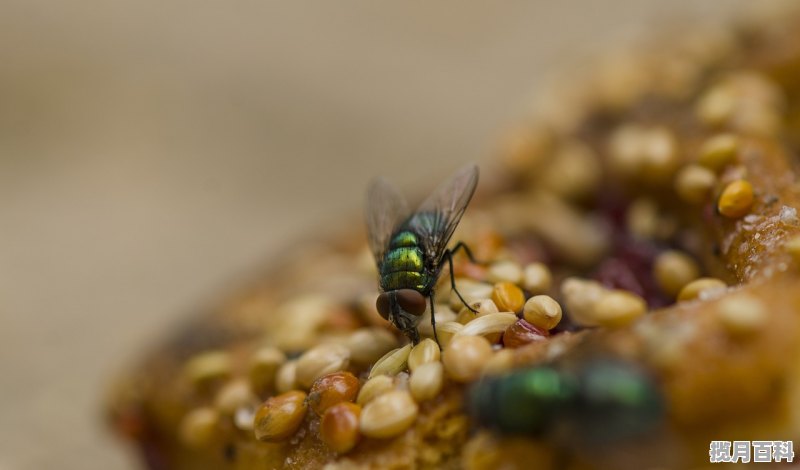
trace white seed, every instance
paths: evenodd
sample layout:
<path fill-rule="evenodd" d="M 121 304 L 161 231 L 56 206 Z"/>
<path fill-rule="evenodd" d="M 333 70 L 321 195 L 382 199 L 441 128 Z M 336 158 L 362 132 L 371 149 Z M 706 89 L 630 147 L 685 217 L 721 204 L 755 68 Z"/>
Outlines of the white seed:
<path fill-rule="evenodd" d="M 436 315 L 435 315 L 437 327 L 443 323 L 456 321 L 457 317 L 456 313 L 451 310 L 449 305 L 437 304 L 435 308 Z M 433 331 L 431 323 L 430 309 L 428 308 L 421 318 L 418 327 L 420 335 L 431 337 L 433 336 Z"/>
<path fill-rule="evenodd" d="M 297 387 L 297 381 L 296 376 L 297 364 L 297 360 L 291 360 L 286 362 L 280 367 L 276 373 L 275 382 L 275 388 L 278 393 L 284 393 L 293 390 Z"/>
<path fill-rule="evenodd" d="M 280 320 L 273 335 L 277 347 L 285 351 L 302 350 L 311 347 L 316 341 L 318 332 L 329 317 L 329 312 L 336 307 L 327 296 L 317 295 L 307 295 L 298 297 L 279 306 L 274 315 Z"/>
<path fill-rule="evenodd" d="M 362 328 L 351 334 L 345 342 L 345 344 L 350 351 L 352 361 L 358 364 L 365 365 L 372 364 L 389 351 L 398 346 L 398 340 L 393 334 L 384 328 L 376 327 Z"/>
<path fill-rule="evenodd" d="M 393 378 L 387 375 L 378 375 L 367 380 L 359 391 L 356 401 L 356 403 L 363 407 L 364 405 L 380 395 L 395 389 L 395 382 Z"/>
<path fill-rule="evenodd" d="M 632 125 L 625 125 L 615 130 L 610 138 L 608 151 L 610 167 L 616 172 L 626 176 L 635 175 L 639 170 L 641 166 L 641 129 Z"/>
<path fill-rule="evenodd" d="M 186 414 L 181 421 L 179 427 L 179 436 L 182 442 L 188 446 L 194 448 L 203 448 L 213 441 L 218 434 L 218 427 L 220 419 L 219 413 L 212 408 L 208 408 L 204 407 L 195 409 Z"/>
<path fill-rule="evenodd" d="M 645 239 L 655 238 L 658 231 L 660 218 L 657 205 L 652 200 L 645 198 L 638 198 L 630 204 L 626 212 L 626 227 L 631 234 L 638 238 Z"/>
<path fill-rule="evenodd" d="M 568 278 L 562 285 L 562 296 L 573 321 L 578 324 L 586 326 L 600 326 L 617 327 L 625 325 L 647 312 L 647 304 L 641 297 L 631 292 L 623 290 L 611 290 L 607 289 L 597 282 L 575 278 Z"/>
<path fill-rule="evenodd" d="M 533 294 L 543 294 L 549 291 L 552 283 L 552 276 L 548 267 L 542 263 L 536 263 L 526 264 L 523 273 L 522 287 Z"/>
<path fill-rule="evenodd" d="M 734 114 L 737 106 L 736 104 L 737 98 L 731 87 L 722 85 L 716 85 L 705 92 L 701 97 L 697 105 L 696 114 L 700 121 L 709 126 L 720 126 Z"/>
<path fill-rule="evenodd" d="M 255 412 L 256 408 L 251 406 L 244 406 L 237 409 L 234 414 L 233 418 L 234 424 L 238 429 L 245 431 L 253 431 L 254 427 Z"/>
<path fill-rule="evenodd" d="M 487 279 L 490 283 L 505 282 L 509 282 L 517 285 L 521 280 L 523 275 L 523 271 L 519 264 L 512 261 L 499 261 L 492 264 L 487 271 Z"/>
<path fill-rule="evenodd" d="M 450 322 L 437 323 L 436 327 L 439 343 L 442 347 L 446 346 L 450 342 L 454 335 L 464 328 L 465 326 L 455 321 L 448 321 Z"/>
<path fill-rule="evenodd" d="M 547 330 L 553 329 L 560 321 L 562 317 L 562 310 L 560 305 L 552 297 L 545 295 L 537 295 L 527 300 L 523 309 L 523 315 L 526 321 L 537 327 Z"/>
<path fill-rule="evenodd" d="M 493 313 L 500 312 L 494 301 L 490 299 L 483 299 L 469 305 L 472 309 L 477 311 L 477 314 L 465 306 L 460 310 L 455 320 L 462 324 L 466 324 L 478 317 Z"/>
<path fill-rule="evenodd" d="M 387 353 L 375 363 L 370 372 L 369 377 L 370 379 L 379 375 L 386 375 L 393 376 L 407 369 L 408 365 L 407 362 L 412 346 L 410 343 L 402 347 L 393 350 Z"/>
<path fill-rule="evenodd" d="M 456 281 L 456 287 L 458 291 L 467 303 L 471 304 L 482 299 L 490 298 L 494 285 L 465 278 L 458 278 Z M 450 295 L 450 306 L 453 310 L 458 311 L 464 305 L 454 290 Z"/>
<path fill-rule="evenodd" d="M 443 363 L 448 376 L 459 382 L 468 382 L 477 379 L 480 375 L 486 363 L 492 356 L 493 351 L 491 345 L 487 339 L 481 336 L 460 336 L 452 340 L 443 353 Z"/>
<path fill-rule="evenodd" d="M 418 406 L 407 391 L 398 390 L 389 392 L 379 396 L 365 405 L 362 411 L 360 419 L 360 430 L 365 436 L 373 438 L 388 438 L 396 436 L 404 432 L 411 427 L 418 415 Z"/>
<path fill-rule="evenodd" d="M 616 130 L 612 136 L 610 143 L 609 155 L 611 168 L 618 174 L 627 178 L 639 178 L 651 183 L 663 183 L 669 181 L 679 164 L 677 141 L 671 131 L 663 127 L 648 128 L 635 125 L 625 125 Z"/>
<path fill-rule="evenodd" d="M 413 372 L 418 367 L 424 364 L 432 362 L 439 362 L 440 358 L 440 351 L 439 347 L 434 340 L 428 338 L 423 340 L 418 344 L 412 348 L 408 358 L 408 368 Z"/>
<path fill-rule="evenodd" d="M 518 320 L 517 314 L 506 312 L 498 312 L 485 315 L 477 318 L 469 322 L 465 326 L 455 333 L 454 338 L 462 336 L 483 336 L 503 332 L 507 328 Z"/>
<path fill-rule="evenodd" d="M 767 312 L 763 303 L 757 298 L 750 295 L 740 294 L 722 299 L 718 306 L 718 314 L 722 323 L 731 334 L 736 335 L 745 335 L 754 333 L 763 328 L 767 323 Z"/>
<path fill-rule="evenodd" d="M 660 287 L 665 293 L 673 297 L 677 295 L 685 285 L 698 278 L 700 274 L 700 270 L 697 264 L 689 255 L 677 250 L 668 250 L 658 255 L 654 263 L 654 276 Z"/>
<path fill-rule="evenodd" d="M 645 160 L 642 177 L 652 182 L 662 182 L 669 181 L 677 169 L 679 164 L 679 160 L 677 142 L 672 132 L 666 128 L 662 127 L 650 130 L 643 148 Z"/>
<path fill-rule="evenodd" d="M 710 170 L 699 165 L 687 165 L 678 172 L 675 181 L 675 190 L 682 200 L 691 204 L 699 204 L 707 200 L 710 192 L 716 182 L 716 175 Z"/>
<path fill-rule="evenodd" d="M 395 381 L 395 388 L 398 390 L 403 390 L 408 391 L 408 384 L 410 375 L 408 372 L 404 371 L 399 373 L 394 377 Z"/>
<path fill-rule="evenodd" d="M 345 345 L 330 343 L 319 345 L 307 351 L 298 359 L 297 364 L 296 375 L 297 383 L 302 387 L 306 388 L 310 387 L 317 378 L 330 373 L 344 370 L 348 367 L 350 358 L 350 351 Z"/>
<path fill-rule="evenodd" d="M 221 413 L 225 415 L 233 415 L 238 408 L 245 406 L 255 405 L 258 401 L 258 399 L 251 389 L 249 383 L 244 379 L 238 379 L 230 382 L 221 388 L 215 398 L 215 408 Z"/>
<path fill-rule="evenodd" d="M 602 326 L 615 327 L 625 326 L 646 313 L 647 309 L 647 304 L 641 297 L 631 292 L 623 290 L 612 290 L 601 296 L 594 308 L 594 314 L 596 323 Z"/>
<path fill-rule="evenodd" d="M 500 349 L 494 353 L 484 366 L 482 371 L 482 375 L 500 375 L 505 373 L 512 369 L 514 365 L 514 352 L 510 349 Z"/>
<path fill-rule="evenodd" d="M 416 368 L 412 373 L 409 380 L 409 389 L 414 399 L 419 402 L 429 400 L 436 397 L 441 391 L 443 384 L 443 366 L 441 362 L 437 361 L 423 364 Z"/>
<path fill-rule="evenodd" d="M 728 75 L 708 89 L 698 101 L 697 114 L 699 120 L 710 127 L 725 126 L 732 129 L 762 136 L 772 136 L 780 129 L 781 121 L 781 110 L 785 104 L 785 99 L 779 87 L 765 76 L 750 72 L 741 72 Z"/>
<path fill-rule="evenodd" d="M 738 136 L 734 134 L 719 134 L 708 139 L 702 146 L 698 160 L 698 164 L 711 170 L 717 172 L 727 165 L 731 163 L 736 159 L 740 144 Z"/>
<path fill-rule="evenodd" d="M 570 142 L 563 146 L 543 171 L 539 179 L 542 185 L 565 199 L 579 199 L 588 195 L 596 188 L 600 180 L 601 170 L 599 160 L 592 149 L 585 145 L 578 142 Z"/>
<path fill-rule="evenodd" d="M 273 387 L 277 370 L 282 364 L 286 362 L 286 357 L 284 353 L 276 348 L 272 347 L 264 347 L 257 350 L 249 360 L 248 373 L 249 378 L 252 389 L 259 394 L 264 393 Z"/>
<path fill-rule="evenodd" d="M 724 281 L 714 278 L 700 278 L 691 282 L 682 288 L 677 297 L 677 301 L 683 301 L 699 299 L 704 300 L 716 297 L 722 295 L 725 291 L 727 287 Z"/>
<path fill-rule="evenodd" d="M 598 326 L 594 311 L 594 306 L 607 291 L 602 285 L 595 281 L 587 280 L 573 277 L 565 279 L 561 288 L 563 300 L 572 320 L 579 325 L 588 326 Z"/>
<path fill-rule="evenodd" d="M 228 377 L 231 373 L 232 367 L 232 362 L 229 353 L 222 351 L 209 351 L 197 355 L 191 358 L 186 364 L 183 371 L 188 379 L 197 386 L 202 386 L 212 381 Z"/>
<path fill-rule="evenodd" d="M 637 199 L 630 204 L 626 213 L 626 228 L 634 237 L 642 239 L 650 239 L 667 240 L 674 236 L 679 224 L 675 218 L 661 211 L 655 202 L 647 198 L 642 197 Z"/>

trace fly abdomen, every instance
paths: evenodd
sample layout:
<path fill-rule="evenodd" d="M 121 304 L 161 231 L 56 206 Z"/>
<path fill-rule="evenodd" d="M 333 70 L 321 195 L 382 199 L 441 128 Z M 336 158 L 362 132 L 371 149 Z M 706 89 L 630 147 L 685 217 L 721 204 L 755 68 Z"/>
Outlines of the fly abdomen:
<path fill-rule="evenodd" d="M 424 265 L 421 250 L 418 248 L 397 248 L 387 252 L 382 268 L 381 279 L 381 285 L 385 291 L 408 288 L 418 290 L 422 290 L 425 284 Z"/>
<path fill-rule="evenodd" d="M 426 277 L 424 273 L 424 257 L 422 249 L 418 246 L 416 234 L 409 231 L 402 231 L 393 237 L 390 248 L 386 253 L 381 268 L 381 285 L 384 290 L 393 290 L 407 288 L 422 290 L 426 283 Z"/>
<path fill-rule="evenodd" d="M 416 247 L 412 248 L 403 247 L 390 250 L 386 255 L 382 270 L 382 274 L 387 274 L 401 271 L 422 272 L 424 268 L 422 250 Z"/>

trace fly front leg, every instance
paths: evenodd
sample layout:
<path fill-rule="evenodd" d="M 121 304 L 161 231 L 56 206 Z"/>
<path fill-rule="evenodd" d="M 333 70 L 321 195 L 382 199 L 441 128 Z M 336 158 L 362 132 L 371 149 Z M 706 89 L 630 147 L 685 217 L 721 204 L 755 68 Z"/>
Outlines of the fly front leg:
<path fill-rule="evenodd" d="M 443 261 L 446 257 L 449 266 L 451 285 L 451 287 L 461 301 L 469 310 L 475 314 L 479 312 L 472 307 L 463 297 L 458 290 L 456 286 L 455 281 L 452 257 L 456 250 L 463 248 L 470 260 L 475 263 L 474 257 L 468 247 L 462 242 L 458 242 L 452 250 L 445 250 L 443 257 Z"/>
<path fill-rule="evenodd" d="M 430 303 L 431 315 L 431 323 L 433 331 L 434 338 L 441 351 L 442 347 L 439 342 L 436 327 L 435 315 L 434 304 L 434 292 L 435 291 L 431 290 L 429 298 Z"/>

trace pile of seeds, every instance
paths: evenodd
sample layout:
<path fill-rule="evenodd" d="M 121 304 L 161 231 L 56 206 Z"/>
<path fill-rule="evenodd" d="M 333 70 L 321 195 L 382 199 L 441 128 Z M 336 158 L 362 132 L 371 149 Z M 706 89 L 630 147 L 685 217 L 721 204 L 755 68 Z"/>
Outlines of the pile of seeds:
<path fill-rule="evenodd" d="M 455 238 L 465 240 L 483 262 L 477 264 L 459 258 L 453 271 L 457 288 L 471 308 L 467 308 L 450 288 L 448 272 L 442 275 L 436 290 L 436 326 L 439 343 L 434 342 L 429 310 L 420 323 L 421 342 L 413 346 L 375 312 L 376 288 L 344 303 L 324 294 L 303 294 L 286 300 L 277 310 L 278 322 L 264 337 L 265 346 L 250 351 L 246 373 L 235 377 L 226 352 L 212 351 L 196 356 L 186 366 L 186 375 L 196 387 L 206 387 L 210 379 L 225 378 L 212 401 L 186 414 L 181 427 L 185 444 L 202 447 L 213 435 L 219 420 L 228 419 L 259 442 L 289 442 L 305 426 L 335 453 L 347 454 L 365 439 L 390 439 L 414 427 L 421 406 L 438 398 L 446 387 L 461 387 L 489 374 L 501 374 L 515 368 L 514 350 L 590 328 L 618 328 L 627 326 L 653 309 L 676 302 L 707 298 L 723 293 L 728 285 L 721 279 L 706 277 L 697 253 L 702 232 L 688 227 L 671 212 L 677 199 L 683 207 L 713 207 L 723 218 L 738 219 L 747 216 L 754 201 L 754 190 L 738 161 L 742 151 L 736 132 L 712 133 L 695 150 L 681 147 L 671 128 L 622 123 L 612 132 L 604 150 L 573 139 L 558 144 L 551 161 L 540 165 L 536 184 L 493 205 L 470 207 Z M 735 95 L 725 99 L 746 101 L 767 119 L 778 105 L 777 92 L 765 78 L 749 75 L 733 77 L 707 91 L 699 103 L 698 115 L 709 122 L 733 118 L 739 107 L 716 104 L 724 90 Z M 365 285 L 378 283 L 368 251 L 353 260 Z M 591 164 L 592 174 L 576 173 L 575 165 L 595 159 L 598 152 L 606 153 L 607 169 Z M 628 190 L 613 194 L 598 186 L 603 172 Z M 554 347 L 551 359 L 560 352 Z"/>
<path fill-rule="evenodd" d="M 657 54 L 662 63 L 613 68 L 608 77 L 599 74 L 598 94 L 574 106 L 561 102 L 549 121 L 517 130 L 509 139 L 500 164 L 466 212 L 452 242 L 464 240 L 480 263 L 457 257 L 452 275 L 469 309 L 450 288 L 450 272 L 443 272 L 435 290 L 436 343 L 429 310 L 418 325 L 422 340 L 414 346 L 376 312 L 377 275 L 372 256 L 365 244 L 317 250 L 305 247 L 283 285 L 270 285 L 269 301 L 252 300 L 232 308 L 232 319 L 261 334 L 240 344 L 206 348 L 185 361 L 179 383 L 181 410 L 178 414 L 181 444 L 199 450 L 243 441 L 260 447 L 277 442 L 296 447 L 308 441 L 327 449 L 325 461 L 348 457 L 413 434 L 424 466 L 436 467 L 462 451 L 471 424 L 460 401 L 469 385 L 488 375 L 500 375 L 535 362 L 554 361 L 568 354 L 573 341 L 592 331 L 618 333 L 632 330 L 649 368 L 673 371 L 684 358 L 681 347 L 696 335 L 697 327 L 671 323 L 657 327 L 646 319 L 659 309 L 718 299 L 714 319 L 734 346 L 759 335 L 770 313 L 760 299 L 740 291 L 721 299 L 734 286 L 788 271 L 788 259 L 800 263 L 797 208 L 766 193 L 765 174 L 750 170 L 783 131 L 786 107 L 799 108 L 772 77 L 759 71 L 723 66 L 731 38 L 725 37 L 703 44 L 683 43 L 671 54 Z M 428 415 L 444 423 L 428 436 Z M 690 402 L 700 385 L 671 404 Z"/>
<path fill-rule="evenodd" d="M 424 340 L 413 346 L 375 311 L 376 289 L 347 304 L 321 294 L 304 294 L 288 299 L 277 309 L 278 321 L 263 339 L 266 345 L 250 351 L 245 373 L 235 378 L 226 352 L 212 351 L 196 356 L 186 366 L 186 375 L 196 387 L 205 387 L 210 380 L 225 377 L 212 402 L 185 414 L 181 428 L 186 445 L 206 445 L 220 419 L 231 419 L 235 426 L 264 442 L 290 442 L 301 429 L 311 430 L 335 453 L 346 454 L 366 439 L 389 439 L 404 433 L 414 425 L 421 406 L 438 398 L 446 387 L 461 387 L 489 374 L 501 374 L 515 368 L 514 350 L 589 328 L 621 328 L 633 322 L 653 308 L 724 292 L 727 283 L 704 275 L 696 256 L 681 247 L 681 236 L 692 235 L 667 213 L 654 198 L 642 195 L 627 203 L 601 200 L 583 209 L 569 194 L 591 195 L 595 187 L 572 188 L 564 195 L 539 190 L 505 202 L 523 214 L 522 206 L 533 204 L 544 222 L 520 220 L 504 230 L 502 210 L 494 217 L 490 209 L 478 207 L 468 212 L 457 235 L 468 241 L 485 263 L 475 264 L 460 258 L 454 267 L 457 288 L 472 308 L 468 309 L 450 289 L 446 272 L 436 288 L 436 326 L 439 343 L 434 342 L 429 310 L 418 327 Z M 745 217 L 753 200 L 753 188 L 742 178 L 719 182 L 718 174 L 737 162 L 736 136 L 728 134 L 711 136 L 692 163 L 682 164 L 676 159 L 677 145 L 666 129 L 648 130 L 626 127 L 612 135 L 610 157 L 628 179 L 644 173 L 654 181 L 673 181 L 676 194 L 691 205 L 715 201 L 723 217 Z M 376 277 L 371 262 L 358 262 L 366 284 Z M 586 251 L 581 244 L 590 239 L 598 248 Z M 570 142 L 566 147 L 588 149 Z"/>

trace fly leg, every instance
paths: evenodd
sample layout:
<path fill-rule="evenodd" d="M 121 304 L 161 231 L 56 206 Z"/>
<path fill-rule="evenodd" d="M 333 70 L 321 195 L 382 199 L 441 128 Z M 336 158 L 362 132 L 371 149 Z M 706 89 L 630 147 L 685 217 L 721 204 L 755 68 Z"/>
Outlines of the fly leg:
<path fill-rule="evenodd" d="M 459 249 L 463 249 L 467 256 L 470 261 L 475 264 L 486 264 L 486 263 L 478 261 L 474 258 L 474 256 L 469 248 L 463 241 L 459 241 L 452 249 L 448 250 L 451 256 L 455 254 Z"/>
<path fill-rule="evenodd" d="M 407 333 L 412 342 L 412 345 L 417 345 L 420 341 L 419 334 L 416 328 L 414 328 Z"/>
<path fill-rule="evenodd" d="M 478 311 L 471 307 L 466 301 L 457 289 L 456 287 L 454 275 L 453 262 L 452 258 L 454 253 L 460 248 L 463 248 L 472 263 L 477 263 L 468 247 L 462 242 L 458 242 L 453 249 L 445 250 L 442 258 L 446 258 L 449 266 L 451 285 L 452 290 L 456 293 L 461 302 L 472 312 L 477 315 Z"/>
<path fill-rule="evenodd" d="M 433 331 L 434 338 L 436 342 L 441 350 L 441 345 L 439 342 L 437 333 L 436 328 L 435 314 L 434 307 L 434 293 L 432 289 L 429 297 L 431 312 L 431 323 Z"/>

